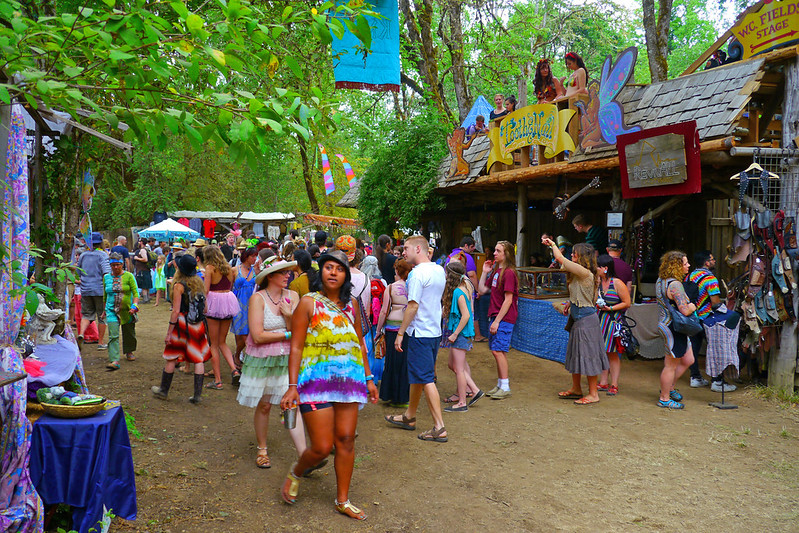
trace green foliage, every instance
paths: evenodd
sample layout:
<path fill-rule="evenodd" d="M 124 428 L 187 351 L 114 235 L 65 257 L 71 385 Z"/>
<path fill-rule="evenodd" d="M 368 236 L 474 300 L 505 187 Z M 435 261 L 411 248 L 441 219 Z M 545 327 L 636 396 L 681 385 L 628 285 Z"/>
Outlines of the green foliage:
<path fill-rule="evenodd" d="M 135 417 L 126 410 L 123 410 L 125 417 L 126 426 L 130 434 L 137 439 L 141 440 L 143 437 L 141 433 L 136 426 Z"/>
<path fill-rule="evenodd" d="M 432 193 L 435 186 L 438 167 L 447 150 L 445 141 L 448 130 L 435 115 L 422 114 L 405 123 L 397 121 L 392 134 L 385 139 L 375 155 L 373 163 L 367 170 L 360 184 L 359 208 L 361 219 L 372 234 L 390 233 L 397 226 L 415 228 L 424 212 L 436 211 L 444 207 L 443 201 Z"/>
<path fill-rule="evenodd" d="M 712 23 L 706 0 L 674 0 L 670 30 L 668 65 L 669 79 L 678 76 L 715 42 L 717 35 L 717 31 Z"/>

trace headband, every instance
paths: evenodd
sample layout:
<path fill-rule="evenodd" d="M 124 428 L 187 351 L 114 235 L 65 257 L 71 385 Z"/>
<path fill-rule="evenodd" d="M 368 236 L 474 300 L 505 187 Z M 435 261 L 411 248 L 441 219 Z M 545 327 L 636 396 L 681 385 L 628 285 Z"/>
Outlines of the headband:
<path fill-rule="evenodd" d="M 539 60 L 537 65 L 540 66 L 543 64 L 549 64 L 550 62 L 551 61 L 547 58 L 543 58 Z M 568 57 L 568 53 L 567 56 L 565 57 Z"/>
<path fill-rule="evenodd" d="M 122 264 L 123 262 L 123 260 L 119 259 L 109 259 L 109 263 L 112 264 Z"/>
<path fill-rule="evenodd" d="M 566 60 L 567 59 L 571 59 L 576 61 L 578 58 L 578 57 L 575 53 L 571 52 L 570 52 L 565 55 Z"/>

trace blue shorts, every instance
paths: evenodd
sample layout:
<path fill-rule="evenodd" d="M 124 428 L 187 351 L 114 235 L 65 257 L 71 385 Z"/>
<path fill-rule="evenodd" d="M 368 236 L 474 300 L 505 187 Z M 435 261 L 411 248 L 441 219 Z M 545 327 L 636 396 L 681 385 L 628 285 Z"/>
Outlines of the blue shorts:
<path fill-rule="evenodd" d="M 331 402 L 315 402 L 310 403 L 303 403 L 299 404 L 300 413 L 304 413 L 303 414 L 327 408 L 332 408 L 333 406 Z"/>
<path fill-rule="evenodd" d="M 473 337 L 467 337 L 460 333 L 456 339 L 454 343 L 450 343 L 448 339 L 452 332 L 445 330 L 441 338 L 441 348 L 454 348 L 468 351 L 472 349 L 473 345 Z"/>
<path fill-rule="evenodd" d="M 511 339 L 514 327 L 514 324 L 502 321 L 500 321 L 497 332 L 496 334 L 491 334 L 489 329 L 489 335 L 488 337 L 489 347 L 490 351 L 507 352 L 510 350 Z M 496 317 L 490 317 L 489 328 L 493 323 Z"/>
<path fill-rule="evenodd" d="M 426 384 L 434 382 L 436 357 L 441 337 L 428 338 L 422 337 L 416 337 L 412 335 L 408 336 L 407 355 L 408 376 L 410 384 Z"/>

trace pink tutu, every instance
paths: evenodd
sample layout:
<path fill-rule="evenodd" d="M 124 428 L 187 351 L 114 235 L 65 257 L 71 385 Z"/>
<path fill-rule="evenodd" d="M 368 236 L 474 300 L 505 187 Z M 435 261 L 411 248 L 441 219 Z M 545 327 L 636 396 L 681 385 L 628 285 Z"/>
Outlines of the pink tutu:
<path fill-rule="evenodd" d="M 206 317 L 221 320 L 231 319 L 241 311 L 239 301 L 232 291 L 219 292 L 211 291 L 206 295 L 207 305 Z"/>

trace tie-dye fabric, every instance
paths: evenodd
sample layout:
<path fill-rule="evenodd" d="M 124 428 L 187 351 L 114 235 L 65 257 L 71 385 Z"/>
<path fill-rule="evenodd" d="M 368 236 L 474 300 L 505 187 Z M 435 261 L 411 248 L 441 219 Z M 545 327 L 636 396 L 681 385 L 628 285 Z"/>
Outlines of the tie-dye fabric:
<path fill-rule="evenodd" d="M 0 408 L 3 421 L 0 439 L 0 531 L 17 532 L 28 532 L 41 531 L 43 527 L 43 506 L 30 480 L 29 459 L 31 425 L 25 414 L 27 390 L 27 380 L 21 380 L 0 389 Z M 27 274 L 29 239 L 29 226 L 28 171 L 25 136 L 26 132 L 20 105 L 14 105 L 12 109 L 3 190 L 3 210 L 5 217 L 0 220 L 2 241 L 9 255 L 6 259 L 8 266 L 17 259 L 20 263 L 23 276 Z M 18 333 L 24 304 L 23 297 L 10 297 L 11 290 L 20 288 L 13 281 L 9 271 L 3 271 L 0 275 L 0 364 L 0 370 L 16 373 L 23 372 L 22 358 L 12 345 Z"/>
<path fill-rule="evenodd" d="M 353 306 L 349 304 L 342 310 L 329 299 L 319 293 L 308 293 L 314 300 L 314 312 L 308 327 L 298 378 L 298 391 L 301 403 L 337 402 L 342 403 L 366 403 L 368 399 L 368 390 L 366 385 L 362 351 L 354 326 Z"/>

